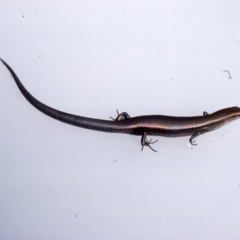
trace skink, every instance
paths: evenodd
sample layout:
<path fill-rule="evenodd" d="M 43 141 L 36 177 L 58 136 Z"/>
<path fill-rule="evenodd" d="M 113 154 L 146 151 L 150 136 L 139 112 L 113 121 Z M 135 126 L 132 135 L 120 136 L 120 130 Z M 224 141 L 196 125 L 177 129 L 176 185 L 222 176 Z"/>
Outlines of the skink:
<path fill-rule="evenodd" d="M 226 108 L 210 114 L 204 111 L 202 116 L 181 117 L 160 115 L 148 115 L 144 116 L 130 117 L 128 113 L 124 112 L 118 115 L 113 121 L 109 120 L 103 120 L 74 115 L 57 110 L 42 103 L 32 96 L 23 85 L 13 70 L 4 60 L 0 59 L 5 66 L 9 70 L 19 89 L 26 99 L 36 108 L 43 113 L 59 121 L 83 128 L 105 132 L 118 133 L 124 133 L 141 136 L 141 143 L 142 147 L 147 146 L 156 152 L 150 145 L 158 141 L 147 140 L 147 135 L 154 135 L 166 137 L 170 137 L 191 136 L 189 142 L 193 145 L 197 145 L 194 139 L 200 135 L 216 129 L 240 117 L 240 108 L 236 107 Z"/>

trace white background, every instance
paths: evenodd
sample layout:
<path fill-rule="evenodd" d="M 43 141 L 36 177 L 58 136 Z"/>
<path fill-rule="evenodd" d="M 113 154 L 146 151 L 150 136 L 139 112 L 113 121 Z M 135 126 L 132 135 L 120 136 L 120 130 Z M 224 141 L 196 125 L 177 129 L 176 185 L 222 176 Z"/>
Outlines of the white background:
<path fill-rule="evenodd" d="M 31 106 L 21 94 L 6 68 L 0 63 L 0 239 L 165 239 L 170 240 L 185 239 L 240 239 L 240 122 L 236 121 L 216 131 L 200 136 L 197 140 L 198 146 L 191 148 L 187 138 L 170 138 L 152 137 L 159 140 L 153 147 L 159 152 L 155 153 L 146 147 L 141 153 L 140 137 L 91 131 L 64 124 L 48 117 Z M 12 67 L 28 90 L 38 99 L 49 106 L 74 114 L 103 119 L 116 116 L 116 109 L 127 112 L 132 116 L 154 114 L 185 116 L 200 115 L 205 111 L 211 113 L 222 108 L 240 105 L 240 1 L 130 1 L 62 1 L 26 1 L 0 0 L 0 56 Z M 228 73 L 222 70 L 229 70 L 232 79 L 228 79 Z"/>

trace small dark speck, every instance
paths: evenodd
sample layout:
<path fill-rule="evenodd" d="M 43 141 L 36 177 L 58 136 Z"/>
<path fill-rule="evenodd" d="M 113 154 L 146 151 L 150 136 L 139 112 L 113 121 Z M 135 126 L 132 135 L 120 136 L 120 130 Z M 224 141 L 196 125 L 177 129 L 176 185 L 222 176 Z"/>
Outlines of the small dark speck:
<path fill-rule="evenodd" d="M 50 192 L 50 189 L 49 190 Z"/>
<path fill-rule="evenodd" d="M 74 177 L 73 180 L 75 180 Z"/>
<path fill-rule="evenodd" d="M 23 19 L 25 17 L 23 14 Z"/>
<path fill-rule="evenodd" d="M 74 216 L 77 217 L 77 215 Z"/>
<path fill-rule="evenodd" d="M 117 162 L 117 160 L 113 160 L 115 161 L 112 161 L 112 163 Z"/>

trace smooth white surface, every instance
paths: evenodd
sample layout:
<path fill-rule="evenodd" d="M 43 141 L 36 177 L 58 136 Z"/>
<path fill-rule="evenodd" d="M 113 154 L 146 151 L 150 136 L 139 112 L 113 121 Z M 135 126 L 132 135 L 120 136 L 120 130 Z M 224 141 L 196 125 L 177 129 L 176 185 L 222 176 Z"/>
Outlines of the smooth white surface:
<path fill-rule="evenodd" d="M 220 129 L 197 138 L 198 147 L 190 148 L 187 137 L 173 139 L 152 137 L 159 140 L 154 146 L 158 154 L 146 148 L 141 152 L 140 137 L 91 131 L 64 124 L 46 116 L 31 106 L 20 93 L 6 68 L 0 63 L 0 239 L 165 239 L 169 240 L 182 239 L 239 239 L 240 233 L 240 122 L 236 121 Z M 37 1 L 22 1 L 2 0 L 0 4 L 0 56 L 12 67 L 28 90 L 43 103 L 63 111 L 96 118 L 106 119 L 116 116 L 116 110 L 129 112 L 130 116 L 153 114 L 186 115 L 201 115 L 203 111 L 212 112 L 222 108 L 240 105 L 240 1 L 234 1 Z M 230 70 L 232 79 L 228 79 L 228 74 L 222 70 Z"/>

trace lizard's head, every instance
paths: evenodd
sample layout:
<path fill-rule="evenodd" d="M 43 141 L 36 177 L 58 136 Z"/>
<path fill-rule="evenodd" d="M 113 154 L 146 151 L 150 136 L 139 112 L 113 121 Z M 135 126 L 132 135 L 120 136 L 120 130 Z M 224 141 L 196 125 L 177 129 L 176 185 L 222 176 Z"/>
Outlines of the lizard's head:
<path fill-rule="evenodd" d="M 230 116 L 231 120 L 234 120 L 240 117 L 240 108 L 235 106 L 235 107 L 228 108 L 228 112 Z"/>

